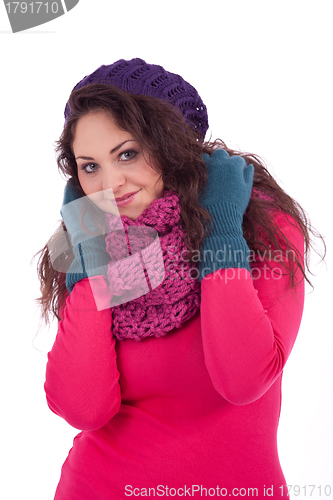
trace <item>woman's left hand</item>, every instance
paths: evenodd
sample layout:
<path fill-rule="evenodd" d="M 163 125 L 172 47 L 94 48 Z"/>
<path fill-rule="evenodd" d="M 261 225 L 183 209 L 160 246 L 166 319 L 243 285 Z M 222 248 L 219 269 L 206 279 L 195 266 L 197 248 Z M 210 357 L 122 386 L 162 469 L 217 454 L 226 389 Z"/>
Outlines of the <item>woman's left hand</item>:
<path fill-rule="evenodd" d="M 243 216 L 250 199 L 253 181 L 254 167 L 246 164 L 245 160 L 239 156 L 231 156 L 224 150 L 220 149 L 214 151 L 210 156 L 205 153 L 204 158 L 208 172 L 208 185 L 199 202 L 210 214 L 212 218 L 212 229 L 210 233 L 203 241 L 199 270 L 199 279 L 201 280 L 207 275 L 219 269 L 240 267 L 250 270 L 249 263 L 249 249 L 243 235 L 242 226 Z"/>
<path fill-rule="evenodd" d="M 201 202 L 202 206 L 206 207 L 219 206 L 223 210 L 222 204 L 226 203 L 235 205 L 239 210 L 240 214 L 243 215 L 246 209 L 250 199 L 253 181 L 254 169 L 252 165 L 247 165 L 245 161 L 241 156 L 235 155 L 230 157 L 228 153 L 222 149 L 213 151 L 212 155 L 204 154 L 204 160 L 206 164 L 208 172 L 208 185 Z"/>

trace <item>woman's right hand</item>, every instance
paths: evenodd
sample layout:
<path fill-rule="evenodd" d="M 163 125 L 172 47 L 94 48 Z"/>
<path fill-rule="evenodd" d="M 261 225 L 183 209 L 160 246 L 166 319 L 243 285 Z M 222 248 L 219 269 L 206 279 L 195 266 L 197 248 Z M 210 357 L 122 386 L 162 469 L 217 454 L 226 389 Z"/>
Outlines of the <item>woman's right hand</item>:
<path fill-rule="evenodd" d="M 107 275 L 107 265 L 110 259 L 105 247 L 105 231 L 99 221 L 104 221 L 104 213 L 97 208 L 87 196 L 83 196 L 75 185 L 69 180 L 65 187 L 62 207 L 60 211 L 67 230 L 70 235 L 73 248 L 74 259 L 71 264 L 66 274 L 66 286 L 70 294 L 75 284 L 75 283 L 85 278 L 92 277 L 98 275 Z"/>

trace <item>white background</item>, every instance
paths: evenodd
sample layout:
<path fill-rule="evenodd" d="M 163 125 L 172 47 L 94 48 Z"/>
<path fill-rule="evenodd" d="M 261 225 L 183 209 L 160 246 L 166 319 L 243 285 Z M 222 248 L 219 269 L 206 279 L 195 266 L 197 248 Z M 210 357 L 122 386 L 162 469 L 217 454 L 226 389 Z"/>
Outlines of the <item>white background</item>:
<path fill-rule="evenodd" d="M 54 144 L 63 128 L 63 109 L 72 88 L 79 80 L 102 64 L 109 64 L 121 58 L 141 57 L 150 63 L 160 64 L 171 72 L 178 73 L 195 86 L 208 108 L 212 138 L 220 137 L 233 147 L 259 154 L 266 159 L 270 170 L 287 192 L 299 202 L 309 215 L 312 223 L 325 237 L 328 248 L 327 265 L 320 264 L 315 253 L 312 258 L 314 293 L 308 286 L 302 326 L 283 376 L 283 401 L 278 438 L 281 464 L 289 485 L 317 485 L 314 493 L 302 493 L 299 498 L 333 498 L 333 341 L 331 316 L 332 294 L 329 286 L 332 234 L 331 208 L 332 204 L 332 43 L 331 1 L 223 1 L 201 3 L 173 0 L 167 2 L 82 0 L 69 13 L 45 25 L 17 34 L 11 33 L 4 5 L 0 5 L 1 85 L 1 249 L 2 277 L 1 306 L 1 451 L 2 459 L 0 497 L 6 500 L 19 499 L 52 500 L 60 474 L 60 470 L 77 432 L 47 408 L 43 387 L 47 352 L 55 334 L 55 323 L 49 331 L 41 331 L 33 343 L 40 319 L 34 301 L 39 292 L 35 264 L 30 265 L 31 256 L 42 248 L 57 225 L 64 185 L 55 163 Z M 331 497 L 324 496 L 324 485 L 331 485 Z"/>

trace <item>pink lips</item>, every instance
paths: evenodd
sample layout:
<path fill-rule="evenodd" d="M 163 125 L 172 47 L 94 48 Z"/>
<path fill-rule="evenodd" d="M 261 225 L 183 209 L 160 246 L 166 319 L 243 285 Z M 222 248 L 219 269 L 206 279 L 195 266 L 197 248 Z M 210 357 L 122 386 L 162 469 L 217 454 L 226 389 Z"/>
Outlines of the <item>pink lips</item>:
<path fill-rule="evenodd" d="M 135 198 L 139 191 L 133 193 L 129 193 L 120 198 L 115 198 L 115 200 L 112 200 L 113 203 L 119 207 L 125 206 L 129 204 Z"/>

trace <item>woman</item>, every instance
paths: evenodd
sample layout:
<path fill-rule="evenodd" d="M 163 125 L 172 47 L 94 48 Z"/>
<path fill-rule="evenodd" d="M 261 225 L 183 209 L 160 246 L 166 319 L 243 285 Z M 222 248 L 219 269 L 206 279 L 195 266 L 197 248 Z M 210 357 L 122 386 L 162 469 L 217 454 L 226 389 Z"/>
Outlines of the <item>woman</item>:
<path fill-rule="evenodd" d="M 232 152 L 222 141 L 204 142 L 208 124 L 206 108 L 195 89 L 180 77 L 136 58 L 101 67 L 74 87 L 65 110 L 66 124 L 57 146 L 59 168 L 68 178 L 61 212 L 63 219 L 59 230 L 43 249 L 39 264 L 44 318 L 51 312 L 60 319 L 56 341 L 48 355 L 45 388 L 49 408 L 80 431 L 63 466 L 55 500 L 106 500 L 137 496 L 194 496 L 241 496 L 245 498 L 280 498 L 288 494 L 277 451 L 277 431 L 281 401 L 281 380 L 284 367 L 296 338 L 302 316 L 311 228 L 301 207 L 280 188 L 257 156 Z M 63 252 L 65 272 L 60 272 L 58 247 L 66 228 L 71 237 L 72 250 Z"/>

